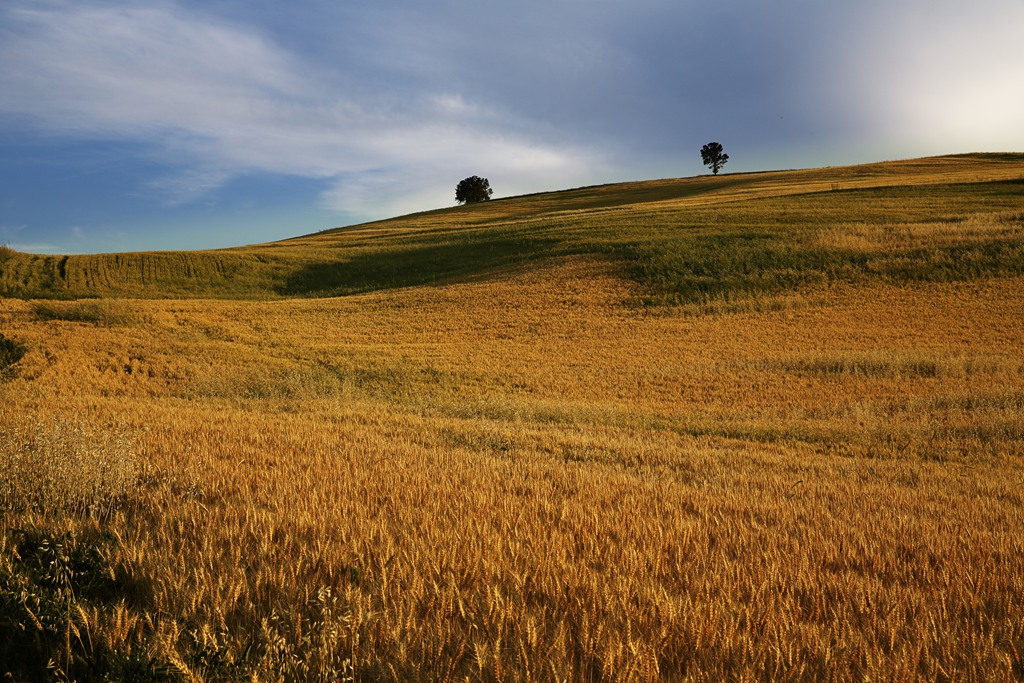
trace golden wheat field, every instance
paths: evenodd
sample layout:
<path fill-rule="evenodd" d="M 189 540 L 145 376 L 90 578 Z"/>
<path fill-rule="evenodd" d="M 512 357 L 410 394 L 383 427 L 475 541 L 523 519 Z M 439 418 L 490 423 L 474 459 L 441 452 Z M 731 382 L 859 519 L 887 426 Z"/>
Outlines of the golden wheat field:
<path fill-rule="evenodd" d="M 358 681 L 926 681 L 1016 680 L 1024 676 L 1024 275 L 1003 265 L 968 278 L 816 277 L 788 289 L 651 304 L 648 287 L 615 251 L 557 252 L 475 273 L 335 297 L 0 300 L 0 331 L 23 350 L 1 381 L 0 636 L 13 680 Z M 990 200 L 944 199 L 940 174 L 929 179 L 919 215 L 876 216 L 866 207 L 835 221 L 763 188 L 759 197 L 734 196 L 736 215 L 806 211 L 816 222 L 806 241 L 907 260 L 919 247 L 1024 242 L 1024 202 L 1018 182 Z M 709 211 L 691 196 L 669 206 L 659 194 L 642 219 L 668 228 L 692 211 Z M 606 208 L 575 208 L 572 231 L 608 220 Z M 537 203 L 518 220 L 533 221 L 553 210 Z M 812 192 L 835 193 L 833 177 L 823 176 Z M 486 220 L 511 209 L 494 201 Z"/>

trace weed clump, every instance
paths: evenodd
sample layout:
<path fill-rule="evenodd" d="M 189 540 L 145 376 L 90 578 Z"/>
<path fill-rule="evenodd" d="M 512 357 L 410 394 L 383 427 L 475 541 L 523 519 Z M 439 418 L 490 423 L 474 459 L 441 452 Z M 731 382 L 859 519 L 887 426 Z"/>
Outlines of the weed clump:
<path fill-rule="evenodd" d="M 12 339 L 7 338 L 0 332 L 0 381 L 13 374 L 13 366 L 20 361 L 27 351 L 26 347 L 22 344 Z"/>
<path fill-rule="evenodd" d="M 33 527 L 14 531 L 0 541 L 0 577 L 0 659 L 3 675 L 8 679 L 29 681 L 58 680 L 98 680 L 169 681 L 178 679 L 167 664 L 154 659 L 143 642 L 123 643 L 113 648 L 95 636 L 96 623 L 92 617 L 98 607 L 115 601 L 118 591 L 116 574 L 110 566 L 111 537 L 95 529 L 57 531 L 53 529 Z"/>
<path fill-rule="evenodd" d="M 138 320 L 138 315 L 126 302 L 118 300 L 100 300 L 98 301 L 75 301 L 71 302 L 45 301 L 36 302 L 32 305 L 32 309 L 37 319 L 45 321 L 52 320 L 89 323 L 112 326 L 130 325 Z"/>

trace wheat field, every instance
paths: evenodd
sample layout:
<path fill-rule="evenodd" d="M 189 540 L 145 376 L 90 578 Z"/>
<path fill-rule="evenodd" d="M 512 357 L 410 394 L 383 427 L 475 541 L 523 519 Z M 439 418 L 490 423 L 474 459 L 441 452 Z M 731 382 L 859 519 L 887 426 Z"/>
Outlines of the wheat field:
<path fill-rule="evenodd" d="M 964 162 L 950 186 L 947 166 L 922 162 L 882 189 L 833 187 L 853 171 L 797 172 L 805 193 L 740 183 L 723 197 L 702 186 L 667 201 L 656 185 L 619 189 L 614 210 L 591 198 L 562 214 L 553 195 L 408 218 L 409 222 L 313 236 L 265 247 L 268 251 L 300 250 L 302 262 L 341 239 L 349 262 L 376 248 L 393 255 L 413 242 L 450 243 L 469 230 L 531 226 L 531 258 L 493 257 L 489 267 L 356 287 L 345 296 L 209 295 L 77 299 L 0 299 L 0 361 L 8 358 L 0 383 L 0 515 L 0 660 L 13 680 L 356 681 L 828 681 L 1011 680 L 1024 678 L 1024 275 L 1024 204 L 1019 183 Z M 705 286 L 702 262 L 735 276 L 729 288 Z M 816 266 L 821 251 L 855 255 Z M 787 263 L 757 258 L 765 249 L 789 255 Z"/>

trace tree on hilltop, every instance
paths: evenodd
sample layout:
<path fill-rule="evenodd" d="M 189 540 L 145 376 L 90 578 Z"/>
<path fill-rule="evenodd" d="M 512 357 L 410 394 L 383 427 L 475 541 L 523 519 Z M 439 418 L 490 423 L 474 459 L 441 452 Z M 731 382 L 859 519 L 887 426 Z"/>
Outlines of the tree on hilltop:
<path fill-rule="evenodd" d="M 476 203 L 489 200 L 492 194 L 488 179 L 473 175 L 459 182 L 456 188 L 456 201 L 460 204 L 467 204 Z"/>
<path fill-rule="evenodd" d="M 722 167 L 729 159 L 728 154 L 724 153 L 724 148 L 719 142 L 709 142 L 703 146 L 700 152 L 704 165 L 708 166 L 716 176 Z"/>

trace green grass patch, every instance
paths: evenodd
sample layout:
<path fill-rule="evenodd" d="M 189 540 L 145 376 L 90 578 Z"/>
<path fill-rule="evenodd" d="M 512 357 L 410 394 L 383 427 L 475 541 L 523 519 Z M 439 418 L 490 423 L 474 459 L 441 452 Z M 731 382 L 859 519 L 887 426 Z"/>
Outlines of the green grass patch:
<path fill-rule="evenodd" d="M 861 283 L 879 279 L 894 283 L 965 281 L 1024 274 L 1024 226 L 1017 215 L 1007 212 L 1019 198 L 1019 182 L 974 185 L 860 190 L 749 202 L 690 213 L 688 222 L 639 240 L 631 240 L 614 247 L 646 291 L 646 303 L 677 305 L 725 302 L 776 295 L 833 282 Z M 866 232 L 889 235 L 883 243 L 846 238 Z"/>

